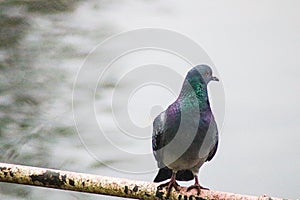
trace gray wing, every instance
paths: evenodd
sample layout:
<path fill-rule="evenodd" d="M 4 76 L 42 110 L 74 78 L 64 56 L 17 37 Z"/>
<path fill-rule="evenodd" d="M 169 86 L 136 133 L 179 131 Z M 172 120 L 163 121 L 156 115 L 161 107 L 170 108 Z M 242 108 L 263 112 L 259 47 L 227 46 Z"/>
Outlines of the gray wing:
<path fill-rule="evenodd" d="M 218 145 L 218 140 L 217 140 L 215 145 L 214 146 L 211 150 L 206 160 L 206 161 L 210 161 L 215 155 L 217 151 Z"/>
<path fill-rule="evenodd" d="M 161 169 L 163 167 L 161 155 L 157 155 L 160 153 L 156 152 L 163 147 L 165 142 L 164 139 L 164 133 L 165 115 L 166 115 L 165 112 L 162 112 L 161 114 L 156 117 L 153 123 L 153 127 L 152 142 L 152 147 L 154 156 L 158 163 L 158 165 Z"/>
<path fill-rule="evenodd" d="M 213 118 L 212 124 L 213 122 L 213 130 L 215 133 L 214 132 L 215 136 L 215 144 L 212 149 L 211 149 L 207 158 L 206 161 L 210 161 L 215 155 L 217 151 L 218 145 L 218 139 L 219 141 L 218 136 L 218 132 L 217 125 L 214 119 Z"/>
<path fill-rule="evenodd" d="M 158 167 L 161 168 L 165 167 L 163 163 L 162 162 L 163 158 L 162 151 L 157 151 L 159 150 L 165 146 L 170 142 L 172 141 L 176 134 L 180 123 L 180 105 L 176 102 L 169 106 L 168 109 L 156 117 L 153 123 L 152 145 L 152 147 L 154 156 L 158 163 Z"/>

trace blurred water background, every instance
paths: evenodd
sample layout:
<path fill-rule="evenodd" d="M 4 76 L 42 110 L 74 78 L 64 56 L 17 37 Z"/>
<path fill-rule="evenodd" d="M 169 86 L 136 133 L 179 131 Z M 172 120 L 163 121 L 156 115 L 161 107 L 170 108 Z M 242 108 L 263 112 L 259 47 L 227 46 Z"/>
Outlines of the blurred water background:
<path fill-rule="evenodd" d="M 30 1 L 0 1 L 0 162 L 21 164 L 81 172 L 151 181 L 155 175 L 156 171 L 134 174 L 112 169 L 106 165 L 142 168 L 146 165 L 156 165 L 153 158 L 146 163 L 136 159 L 129 160 L 112 152 L 111 144 L 94 137 L 89 133 L 97 131 L 86 127 L 85 134 L 99 151 L 105 152 L 102 162 L 97 161 L 87 150 L 80 140 L 74 125 L 72 110 L 72 89 L 76 74 L 90 51 L 102 41 L 113 34 L 128 30 L 147 27 L 163 28 L 177 31 L 188 36 L 199 43 L 206 51 L 215 64 L 224 87 L 226 98 L 226 116 L 223 124 L 223 116 L 216 114 L 221 132 L 220 148 L 215 158 L 201 170 L 200 179 L 203 185 L 215 190 L 257 195 L 265 194 L 294 199 L 300 197 L 300 133 L 300 85 L 299 78 L 300 26 L 299 1 L 294 0 L 282 1 L 196 1 L 174 2 L 169 0 L 141 1 L 134 0 L 120 1 L 80 1 L 76 0 Z M 86 194 L 0 183 L 0 199 L 109 199 L 113 197 Z M 96 102 L 97 114 L 106 122 L 105 126 L 112 127 L 110 101 L 107 97 L 113 89 L 114 78 L 113 74 L 96 93 Z M 149 136 L 146 141 L 149 145 L 145 147 L 140 143 L 121 141 L 119 145 L 130 151 L 136 152 L 151 149 Z M 173 99 L 174 95 L 159 96 L 166 106 Z M 162 108 L 142 111 L 155 116 Z M 111 137 L 120 137 L 120 133 L 111 128 Z M 83 96 L 87 88 L 81 85 Z M 117 109 L 127 109 L 125 105 L 120 105 Z M 95 60 L 95 66 L 100 64 Z"/>

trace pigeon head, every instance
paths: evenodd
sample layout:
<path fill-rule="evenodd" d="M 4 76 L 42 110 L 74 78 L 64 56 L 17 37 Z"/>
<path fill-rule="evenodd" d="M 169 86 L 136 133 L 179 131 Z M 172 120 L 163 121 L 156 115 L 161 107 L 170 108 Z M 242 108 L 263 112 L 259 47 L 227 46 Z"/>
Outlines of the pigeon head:
<path fill-rule="evenodd" d="M 220 80 L 216 77 L 212 75 L 212 69 L 207 65 L 201 64 L 203 65 L 198 65 L 193 68 L 189 71 L 187 75 L 187 80 L 192 84 L 190 85 L 199 84 L 203 84 L 203 83 L 207 85 L 210 81 L 218 81 Z"/>
<path fill-rule="evenodd" d="M 207 65 L 201 64 L 203 65 L 198 65 L 192 68 L 188 73 L 184 81 L 180 94 L 178 98 L 179 102 L 191 102 L 189 103 L 185 103 L 190 105 L 195 99 L 192 97 L 197 97 L 197 100 L 193 103 L 192 104 L 194 105 L 199 104 L 200 108 L 204 108 L 209 107 L 207 89 L 207 84 L 211 81 L 218 81 L 220 80 L 216 77 L 212 75 L 212 69 Z"/>

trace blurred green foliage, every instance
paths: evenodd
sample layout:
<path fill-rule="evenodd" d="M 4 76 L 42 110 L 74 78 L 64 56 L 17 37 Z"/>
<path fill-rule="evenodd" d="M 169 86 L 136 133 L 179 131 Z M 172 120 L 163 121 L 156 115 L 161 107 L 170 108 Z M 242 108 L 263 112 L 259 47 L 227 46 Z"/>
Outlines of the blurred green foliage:
<path fill-rule="evenodd" d="M 8 7 L 15 6 L 24 6 L 28 12 L 37 12 L 42 14 L 53 13 L 69 11 L 71 11 L 76 7 L 76 3 L 80 0 L 53 0 L 49 1 L 45 0 L 7 0 L 2 2 L 1 3 L 2 6 L 10 6 Z"/>
<path fill-rule="evenodd" d="M 37 0 L 23 1 L 11 0 L 9 1 L 0 1 L 0 161 L 3 162 L 41 166 L 45 166 L 49 160 L 49 151 L 51 140 L 50 134 L 67 134 L 71 130 L 67 127 L 56 127 L 43 120 L 45 113 L 47 114 L 46 105 L 53 101 L 55 96 L 53 91 L 57 84 L 62 81 L 63 72 L 56 69 L 40 66 L 36 60 L 43 53 L 47 53 L 47 47 L 40 47 L 39 39 L 34 47 L 34 45 L 25 40 L 31 34 L 32 24 L 31 18 L 33 13 L 36 15 L 49 15 L 61 12 L 71 11 L 75 8 L 77 0 L 54 0 L 50 1 L 42 0 Z M 30 190 L 21 186 L 17 186 L 12 189 L 9 185 L 0 185 L 0 194 L 25 197 L 30 195 Z M 40 51 L 41 48 L 45 51 Z"/>

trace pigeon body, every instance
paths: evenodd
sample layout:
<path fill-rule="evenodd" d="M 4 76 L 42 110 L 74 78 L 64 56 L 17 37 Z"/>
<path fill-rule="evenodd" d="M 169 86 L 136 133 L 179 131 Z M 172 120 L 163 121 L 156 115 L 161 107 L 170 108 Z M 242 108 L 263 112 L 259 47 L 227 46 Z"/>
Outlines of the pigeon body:
<path fill-rule="evenodd" d="M 172 179 L 168 184 L 168 194 L 170 191 L 171 187 L 179 187 L 175 180 L 186 181 L 191 180 L 195 177 L 195 185 L 201 187 L 198 182 L 198 175 L 199 169 L 206 161 L 210 161 L 215 155 L 218 145 L 218 132 L 216 123 L 211 109 L 207 92 L 207 84 L 212 80 L 218 81 L 218 78 L 212 76 L 212 71 L 210 67 L 206 65 L 198 65 L 189 71 L 185 79 L 180 93 L 176 101 L 156 117 L 153 123 L 152 145 L 154 156 L 160 169 L 153 182 L 160 182 L 170 178 Z"/>

